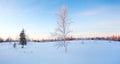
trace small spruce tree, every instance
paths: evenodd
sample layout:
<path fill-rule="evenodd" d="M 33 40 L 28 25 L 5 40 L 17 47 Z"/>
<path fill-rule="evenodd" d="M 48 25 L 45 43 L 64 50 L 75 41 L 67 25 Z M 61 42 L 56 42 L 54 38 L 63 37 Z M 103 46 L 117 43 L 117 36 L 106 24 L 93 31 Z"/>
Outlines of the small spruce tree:
<path fill-rule="evenodd" d="M 24 48 L 24 47 L 27 43 L 26 36 L 24 32 L 24 29 L 23 29 L 20 34 L 19 37 L 20 35 L 20 45 L 22 45 L 22 47 L 20 48 Z"/>

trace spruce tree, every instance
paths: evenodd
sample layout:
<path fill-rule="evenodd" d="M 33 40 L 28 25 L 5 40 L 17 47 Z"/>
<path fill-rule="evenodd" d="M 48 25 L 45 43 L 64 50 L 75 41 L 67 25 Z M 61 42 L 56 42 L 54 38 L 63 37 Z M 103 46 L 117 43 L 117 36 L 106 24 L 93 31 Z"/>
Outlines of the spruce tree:
<path fill-rule="evenodd" d="M 20 34 L 19 37 L 20 35 L 20 45 L 22 45 L 22 47 L 20 48 L 24 48 L 24 47 L 27 43 L 26 36 L 24 32 L 24 29 L 23 29 Z"/>

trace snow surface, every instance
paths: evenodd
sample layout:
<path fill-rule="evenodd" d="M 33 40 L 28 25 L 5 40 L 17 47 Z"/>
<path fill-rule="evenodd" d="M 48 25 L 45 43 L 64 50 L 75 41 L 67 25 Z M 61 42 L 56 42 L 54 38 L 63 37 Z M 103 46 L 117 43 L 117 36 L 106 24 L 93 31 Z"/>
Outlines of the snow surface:
<path fill-rule="evenodd" d="M 111 41 L 100 40 L 102 41 L 98 40 L 76 40 L 74 41 L 70 41 L 68 47 L 68 52 L 66 53 L 65 54 L 64 49 L 63 47 L 59 48 L 58 49 L 55 45 L 54 47 L 55 43 L 55 42 L 38 43 L 32 42 L 28 42 L 28 45 L 24 48 L 22 49 L 18 44 L 16 48 L 13 48 L 13 43 L 7 43 L 9 42 L 4 43 L 0 43 L 0 64 L 120 64 L 120 42 L 114 41 L 109 42 Z"/>

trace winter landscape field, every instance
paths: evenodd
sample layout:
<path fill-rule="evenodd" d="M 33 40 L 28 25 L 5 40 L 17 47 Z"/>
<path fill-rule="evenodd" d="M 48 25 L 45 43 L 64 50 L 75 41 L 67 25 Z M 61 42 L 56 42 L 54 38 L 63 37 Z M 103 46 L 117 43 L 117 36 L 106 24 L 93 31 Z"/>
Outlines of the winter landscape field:
<path fill-rule="evenodd" d="M 53 42 L 43 42 L 39 43 L 35 42 L 28 42 L 27 46 L 23 48 L 21 48 L 21 45 L 17 44 L 16 48 L 13 48 L 13 44 L 12 42 L 10 43 L 8 42 L 4 43 L 0 43 L 0 64 L 120 64 L 120 42 L 114 41 L 98 40 L 72 40 L 74 41 L 69 41 L 68 50 L 69 51 L 65 52 L 63 47 L 58 48 L 55 46 L 53 46 L 57 43 Z"/>
<path fill-rule="evenodd" d="M 0 0 L 0 64 L 120 64 L 120 0 Z"/>

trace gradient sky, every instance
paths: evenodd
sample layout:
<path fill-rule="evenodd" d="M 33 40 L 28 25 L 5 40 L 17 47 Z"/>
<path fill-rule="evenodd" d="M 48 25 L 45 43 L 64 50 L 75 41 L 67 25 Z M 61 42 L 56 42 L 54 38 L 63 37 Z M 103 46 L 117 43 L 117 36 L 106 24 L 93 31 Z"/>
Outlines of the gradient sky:
<path fill-rule="evenodd" d="M 40 39 L 43 38 L 47 38 L 51 36 L 50 33 L 53 32 L 56 27 L 56 24 L 57 18 L 55 14 L 59 11 L 62 6 L 66 6 L 68 9 L 68 15 L 72 22 L 71 27 L 72 32 L 71 35 L 78 36 L 86 37 L 89 36 L 105 36 L 116 35 L 120 35 L 120 0 L 0 0 L 0 36 L 5 38 L 10 37 L 15 38 L 19 37 L 19 34 L 24 27 L 26 33 L 29 37 L 34 38 Z"/>

